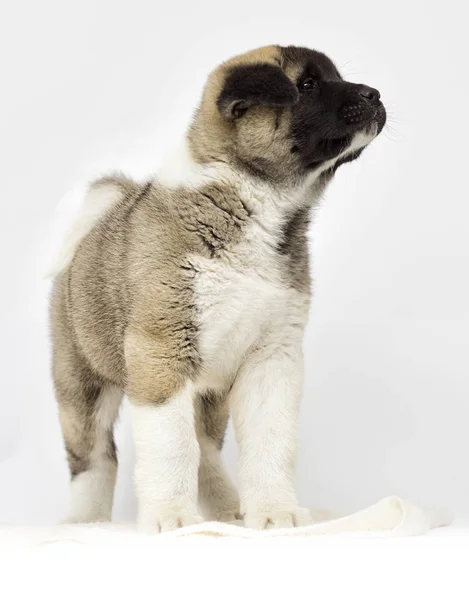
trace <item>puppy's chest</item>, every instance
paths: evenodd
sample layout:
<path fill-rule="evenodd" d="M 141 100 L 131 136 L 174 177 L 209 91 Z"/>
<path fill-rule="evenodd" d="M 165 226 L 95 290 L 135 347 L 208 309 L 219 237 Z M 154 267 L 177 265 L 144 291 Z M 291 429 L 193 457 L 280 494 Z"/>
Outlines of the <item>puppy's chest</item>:
<path fill-rule="evenodd" d="M 246 261 L 223 259 L 197 259 L 197 274 L 195 280 L 195 301 L 197 309 L 197 322 L 199 330 L 199 350 L 202 361 L 202 370 L 209 380 L 208 385 L 219 386 L 234 374 L 246 353 L 263 335 L 285 319 L 290 309 L 290 295 L 295 292 L 282 281 L 280 260 L 264 257 L 257 257 L 247 248 Z"/>

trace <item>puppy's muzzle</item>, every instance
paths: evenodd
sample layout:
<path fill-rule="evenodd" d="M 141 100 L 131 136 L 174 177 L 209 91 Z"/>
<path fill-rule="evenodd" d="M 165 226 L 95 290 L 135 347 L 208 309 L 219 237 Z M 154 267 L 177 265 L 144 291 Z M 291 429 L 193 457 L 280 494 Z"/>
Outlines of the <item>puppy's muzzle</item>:
<path fill-rule="evenodd" d="M 352 87 L 349 98 L 339 111 L 339 118 L 344 121 L 346 125 L 358 125 L 367 122 L 376 116 L 380 103 L 380 93 L 377 89 L 361 84 L 357 84 Z"/>

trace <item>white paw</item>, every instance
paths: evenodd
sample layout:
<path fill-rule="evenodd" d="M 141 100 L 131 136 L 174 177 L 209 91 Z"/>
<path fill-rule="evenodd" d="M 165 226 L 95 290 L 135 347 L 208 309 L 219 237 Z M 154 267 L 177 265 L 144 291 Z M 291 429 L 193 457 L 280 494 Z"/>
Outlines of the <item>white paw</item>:
<path fill-rule="evenodd" d="M 174 507 L 172 508 L 165 508 L 160 510 L 152 511 L 153 515 L 147 514 L 139 514 L 138 526 L 139 530 L 146 533 L 162 533 L 175 530 L 179 528 L 204 522 L 203 518 L 199 513 L 194 510 L 190 510 L 182 508 Z"/>
<path fill-rule="evenodd" d="M 266 512 L 260 511 L 247 511 L 244 517 L 244 523 L 247 528 L 260 530 L 274 528 L 283 528 L 302 527 L 312 524 L 313 520 L 309 509 L 298 507 L 282 507 L 278 509 L 272 509 Z"/>

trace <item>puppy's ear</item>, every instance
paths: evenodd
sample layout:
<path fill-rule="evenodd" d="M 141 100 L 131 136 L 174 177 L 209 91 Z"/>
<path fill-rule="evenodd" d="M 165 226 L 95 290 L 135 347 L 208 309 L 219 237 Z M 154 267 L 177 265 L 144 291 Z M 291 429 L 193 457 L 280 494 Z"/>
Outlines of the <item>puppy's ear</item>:
<path fill-rule="evenodd" d="M 228 73 L 217 101 L 218 108 L 223 117 L 228 120 L 233 120 L 240 117 L 253 105 L 263 105 L 273 107 L 283 107 L 295 104 L 298 100 L 299 96 L 297 88 L 286 75 L 279 66 L 267 63 L 242 65 L 233 67 Z"/>

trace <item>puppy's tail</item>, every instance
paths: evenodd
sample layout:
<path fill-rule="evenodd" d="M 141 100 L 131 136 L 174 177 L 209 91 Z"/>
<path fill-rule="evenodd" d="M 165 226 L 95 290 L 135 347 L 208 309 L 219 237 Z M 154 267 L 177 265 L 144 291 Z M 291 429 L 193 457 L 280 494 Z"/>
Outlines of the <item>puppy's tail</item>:
<path fill-rule="evenodd" d="M 45 271 L 44 278 L 51 278 L 56 276 L 67 268 L 71 263 L 78 247 L 84 238 L 112 207 L 116 205 L 128 192 L 132 191 L 136 184 L 130 180 L 120 175 L 116 175 L 99 179 L 90 184 L 76 188 L 62 199 L 57 209 L 54 230 L 61 229 L 61 242 L 58 251 L 49 252 L 51 258 Z"/>

